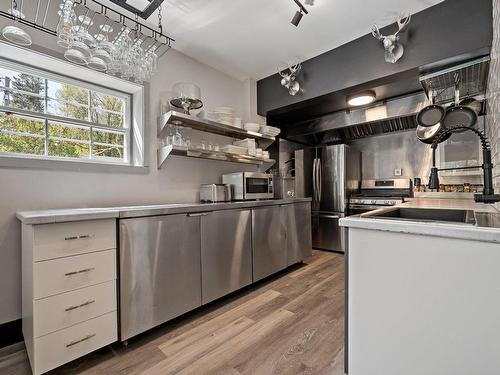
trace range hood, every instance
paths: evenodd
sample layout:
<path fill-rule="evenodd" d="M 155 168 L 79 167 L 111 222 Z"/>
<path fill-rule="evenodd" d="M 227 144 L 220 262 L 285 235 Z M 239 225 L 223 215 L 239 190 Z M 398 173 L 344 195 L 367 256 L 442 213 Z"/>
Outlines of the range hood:
<path fill-rule="evenodd" d="M 429 103 L 427 95 L 431 87 L 437 95 L 437 103 L 446 104 L 452 101 L 454 97 L 454 86 L 455 78 L 459 80 L 461 97 L 473 97 L 484 102 L 489 68 L 489 57 L 484 57 L 418 77 L 423 90 L 381 102 L 369 107 L 339 111 L 314 119 L 285 126 L 283 130 L 283 137 L 298 142 L 310 145 L 344 143 L 366 137 L 395 132 L 412 130 L 417 127 L 416 114 Z"/>
<path fill-rule="evenodd" d="M 424 92 L 417 93 L 389 100 L 370 107 L 336 112 L 316 119 L 299 123 L 286 127 L 283 136 L 291 140 L 311 145 L 337 143 L 392 132 L 403 131 L 416 128 L 416 114 L 429 103 Z"/>

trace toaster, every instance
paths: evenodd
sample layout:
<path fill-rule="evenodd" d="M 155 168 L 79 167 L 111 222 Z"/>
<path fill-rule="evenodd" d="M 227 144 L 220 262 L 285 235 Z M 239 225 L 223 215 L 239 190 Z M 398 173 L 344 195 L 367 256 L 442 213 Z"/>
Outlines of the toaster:
<path fill-rule="evenodd" d="M 210 203 L 223 202 L 227 202 L 231 201 L 231 190 L 230 185 L 224 184 L 205 184 L 200 186 L 200 199 L 201 203 Z"/>

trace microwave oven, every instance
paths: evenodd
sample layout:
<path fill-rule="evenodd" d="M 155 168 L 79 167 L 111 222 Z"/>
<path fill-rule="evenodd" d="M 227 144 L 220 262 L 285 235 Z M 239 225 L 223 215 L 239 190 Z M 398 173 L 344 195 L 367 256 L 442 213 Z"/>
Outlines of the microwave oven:
<path fill-rule="evenodd" d="M 236 172 L 222 175 L 222 183 L 227 184 L 231 186 L 231 195 L 233 200 L 243 200 L 266 199 L 270 199 L 274 198 L 273 181 L 273 175 L 264 173 L 254 172 Z"/>

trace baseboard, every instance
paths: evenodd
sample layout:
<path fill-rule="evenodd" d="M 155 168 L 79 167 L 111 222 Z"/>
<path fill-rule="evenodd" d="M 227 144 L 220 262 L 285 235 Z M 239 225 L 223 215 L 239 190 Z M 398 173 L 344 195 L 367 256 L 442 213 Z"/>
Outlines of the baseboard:
<path fill-rule="evenodd" d="M 23 342 L 22 327 L 22 320 L 18 319 L 7 323 L 0 324 L 0 348 L 6 347 L 19 342 Z"/>

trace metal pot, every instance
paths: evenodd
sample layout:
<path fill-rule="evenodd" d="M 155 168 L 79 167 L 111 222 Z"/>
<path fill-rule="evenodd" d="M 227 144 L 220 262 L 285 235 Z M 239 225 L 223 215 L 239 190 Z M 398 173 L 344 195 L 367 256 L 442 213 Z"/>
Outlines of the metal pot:
<path fill-rule="evenodd" d="M 467 99 L 463 99 L 460 103 L 461 106 L 466 106 L 470 108 L 479 116 L 480 113 L 482 109 L 482 105 L 481 102 L 473 98 L 465 98 Z"/>
<path fill-rule="evenodd" d="M 455 103 L 448 108 L 444 119 L 443 124 L 446 128 L 460 125 L 467 127 L 472 127 L 476 124 L 478 116 L 476 112 L 469 106 L 460 104 L 459 99 L 459 94 L 458 79 L 455 84 Z M 456 131 L 457 133 L 467 131 L 466 129 Z"/>
<path fill-rule="evenodd" d="M 424 127 L 432 127 L 437 125 L 437 124 L 442 122 L 446 114 L 446 110 L 442 106 L 434 104 L 433 92 L 432 89 L 429 92 L 429 96 L 430 104 L 422 109 L 417 115 L 416 119 L 419 126 Z"/>
<path fill-rule="evenodd" d="M 444 131 L 444 126 L 440 123 L 437 124 L 431 127 L 425 127 L 418 125 L 416 131 L 416 135 L 418 139 L 422 142 L 426 144 L 432 144 L 442 131 Z M 442 140 L 443 142 L 447 140 L 451 134 L 449 134 L 446 138 Z"/>

